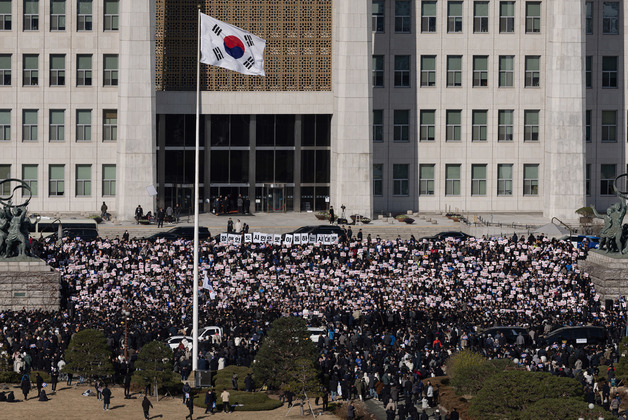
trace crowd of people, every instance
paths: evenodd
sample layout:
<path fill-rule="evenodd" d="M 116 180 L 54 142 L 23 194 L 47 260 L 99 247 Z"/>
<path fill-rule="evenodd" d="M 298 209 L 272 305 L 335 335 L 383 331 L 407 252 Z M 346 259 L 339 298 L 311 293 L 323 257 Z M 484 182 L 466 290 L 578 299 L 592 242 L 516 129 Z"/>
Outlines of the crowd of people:
<path fill-rule="evenodd" d="M 577 378 L 593 392 L 592 373 L 599 364 L 617 362 L 617 343 L 626 325 L 619 306 L 603 306 L 588 275 L 578 267 L 579 260 L 586 257 L 587 250 L 574 248 L 570 243 L 542 237 L 484 238 L 441 241 L 357 238 L 350 234 L 340 243 L 332 245 L 311 244 L 289 245 L 219 243 L 219 237 L 201 242 L 199 252 L 201 278 L 208 277 L 199 295 L 199 325 L 219 325 L 224 333 L 200 351 L 203 364 L 214 370 L 230 364 L 250 365 L 271 322 L 281 316 L 304 316 L 312 326 L 322 326 L 327 331 L 319 338 L 320 363 L 329 399 L 380 397 L 393 417 L 421 416 L 411 407 L 436 404 L 439 392 L 427 381 L 446 372 L 445 362 L 453 352 L 469 347 L 491 358 L 508 358 L 527 370 L 540 370 Z M 123 359 L 124 311 L 130 311 L 128 344 L 132 354 L 151 340 L 165 340 L 173 334 L 192 335 L 192 242 L 127 238 L 120 239 L 44 241 L 40 256 L 61 273 L 62 310 L 50 314 L 38 311 L 0 311 L 0 343 L 12 354 L 16 370 L 58 370 L 72 334 L 87 327 L 103 330 L 114 355 L 117 375 L 124 375 L 132 361 Z M 605 344 L 576 348 L 569 345 L 545 345 L 540 338 L 555 327 L 564 325 L 604 325 L 609 335 Z M 496 325 L 518 325 L 530 329 L 532 342 L 507 343 L 503 337 L 483 337 L 481 330 Z M 176 354 L 176 367 L 184 376 L 190 368 L 190 352 L 182 348 Z"/>

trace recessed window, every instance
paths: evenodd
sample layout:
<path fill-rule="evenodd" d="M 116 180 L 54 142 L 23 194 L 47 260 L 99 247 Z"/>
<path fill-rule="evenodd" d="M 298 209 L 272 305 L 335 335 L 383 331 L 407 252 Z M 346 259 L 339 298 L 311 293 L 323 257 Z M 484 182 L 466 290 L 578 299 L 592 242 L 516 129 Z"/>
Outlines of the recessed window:
<path fill-rule="evenodd" d="M 103 141 L 117 141 L 117 110 L 103 110 Z"/>
<path fill-rule="evenodd" d="M 373 110 L 373 142 L 383 142 L 384 138 L 383 129 L 383 110 Z"/>
<path fill-rule="evenodd" d="M 448 33 L 461 33 L 463 29 L 463 2 L 459 1 L 448 1 Z"/>
<path fill-rule="evenodd" d="M 489 7 L 489 2 L 481 1 L 474 1 L 474 22 L 473 27 L 474 33 L 488 33 L 489 29 L 489 13 L 488 15 Z"/>
<path fill-rule="evenodd" d="M 600 190 L 600 195 L 615 195 L 613 184 L 615 180 L 616 176 L 616 164 L 601 164 Z"/>
<path fill-rule="evenodd" d="M 513 87 L 514 83 L 514 56 L 499 56 L 499 87 Z"/>
<path fill-rule="evenodd" d="M 49 135 L 49 141 L 65 141 L 65 123 L 65 110 L 50 110 Z"/>
<path fill-rule="evenodd" d="M 484 87 L 488 86 L 488 56 L 473 56 L 473 87 Z"/>
<path fill-rule="evenodd" d="M 5 109 L 0 109 L 0 141 L 7 141 L 11 140 L 11 110 Z"/>
<path fill-rule="evenodd" d="M 603 2 L 603 18 L 602 22 L 603 30 L 603 34 L 619 34 L 619 2 Z"/>
<path fill-rule="evenodd" d="M 77 110 L 76 113 L 77 120 L 76 127 L 76 141 L 91 141 L 91 118 L 92 110 Z"/>
<path fill-rule="evenodd" d="M 23 57 L 23 86 L 38 86 L 38 54 L 25 54 Z"/>
<path fill-rule="evenodd" d="M 65 55 L 61 54 L 51 54 L 50 57 L 50 86 L 65 86 Z"/>
<path fill-rule="evenodd" d="M 540 56 L 525 56 L 525 87 L 538 87 L 540 84 Z"/>
<path fill-rule="evenodd" d="M 31 195 L 35 197 L 38 196 L 38 165 L 32 164 L 26 164 L 22 166 L 22 180 L 30 187 L 31 191 Z"/>
<path fill-rule="evenodd" d="M 22 115 L 23 119 L 22 132 L 22 141 L 38 141 L 38 110 L 23 110 Z"/>
<path fill-rule="evenodd" d="M 411 26 L 412 21 L 411 16 L 411 2 L 408 0 L 395 0 L 395 33 L 411 33 Z"/>
<path fill-rule="evenodd" d="M 500 33 L 515 33 L 515 2 L 511 1 L 500 1 L 500 18 L 499 29 Z"/>
<path fill-rule="evenodd" d="M 91 31 L 93 26 L 92 5 L 92 0 L 78 0 L 77 21 L 77 31 Z"/>
<path fill-rule="evenodd" d="M 0 54 L 0 86 L 10 86 L 12 82 L 11 73 L 11 54 Z"/>
<path fill-rule="evenodd" d="M 66 5 L 66 0 L 51 0 L 50 25 L 50 31 L 64 31 L 66 28 L 66 17 L 65 13 Z"/>
<path fill-rule="evenodd" d="M 473 164 L 471 167 L 471 196 L 485 196 L 487 189 L 487 164 Z"/>
<path fill-rule="evenodd" d="M 431 87 L 435 86 L 436 76 L 436 56 L 421 56 L 421 87 Z"/>
<path fill-rule="evenodd" d="M 420 110 L 420 141 L 435 141 L 435 110 Z"/>
<path fill-rule="evenodd" d="M 410 87 L 410 55 L 398 55 L 394 57 L 395 66 L 394 77 L 394 87 Z"/>
<path fill-rule="evenodd" d="M 540 33 L 541 21 L 541 2 L 526 2 L 526 33 Z"/>
<path fill-rule="evenodd" d="M 460 87 L 462 84 L 462 56 L 447 56 L 447 87 Z"/>
<path fill-rule="evenodd" d="M 103 59 L 104 63 L 104 72 L 103 76 L 104 86 L 118 86 L 118 54 L 114 55 L 104 55 Z"/>
<path fill-rule="evenodd" d="M 39 0 L 24 0 L 23 31 L 34 31 L 38 30 L 39 24 Z"/>
<path fill-rule="evenodd" d="M 75 192 L 77 197 L 86 196 L 91 196 L 91 165 L 76 165 L 76 187 Z"/>
<path fill-rule="evenodd" d="M 524 110 L 524 141 L 539 141 L 539 110 Z"/>
<path fill-rule="evenodd" d="M 513 184 L 513 164 L 497 164 L 497 196 L 512 196 L 513 192 L 512 186 Z"/>
<path fill-rule="evenodd" d="M 586 88 L 592 88 L 592 56 L 586 56 L 586 60 L 585 65 L 586 66 L 585 73 L 585 78 Z"/>
<path fill-rule="evenodd" d="M 422 13 L 421 26 L 421 31 L 424 32 L 432 33 L 436 32 L 436 9 L 437 1 L 422 1 L 421 6 Z"/>
<path fill-rule="evenodd" d="M 373 164 L 373 196 L 383 196 L 383 164 Z"/>
<path fill-rule="evenodd" d="M 49 196 L 64 196 L 65 191 L 64 172 L 64 165 L 49 165 Z"/>
<path fill-rule="evenodd" d="M 523 196 L 538 196 L 539 192 L 539 178 L 538 174 L 539 164 L 524 164 L 523 167 L 524 178 L 523 181 Z"/>
<path fill-rule="evenodd" d="M 408 179 L 409 169 L 408 171 L 409 165 L 407 164 L 393 164 L 393 196 L 409 196 L 409 177 Z"/>
<path fill-rule="evenodd" d="M 420 179 L 419 194 L 422 195 L 435 195 L 435 180 L 434 176 L 435 170 L 435 164 L 421 164 L 419 167 L 419 175 Z"/>
<path fill-rule="evenodd" d="M 603 56 L 602 59 L 602 88 L 617 88 L 618 70 L 618 56 Z"/>
<path fill-rule="evenodd" d="M 3 181 L 11 178 L 11 165 L 2 164 L 1 166 L 0 164 L 0 181 Z M 11 187 L 10 183 L 5 183 L 1 185 L 0 186 L 0 196 L 7 196 L 11 194 Z"/>
<path fill-rule="evenodd" d="M 8 31 L 12 29 L 12 4 L 11 0 L 0 0 L 0 31 Z"/>
<path fill-rule="evenodd" d="M 461 164 L 446 164 L 445 167 L 445 178 L 446 176 L 445 185 L 445 196 L 460 196 L 461 170 Z"/>
<path fill-rule="evenodd" d="M 104 31 L 117 31 L 119 28 L 119 0 L 104 0 Z"/>
<path fill-rule="evenodd" d="M 116 165 L 102 165 L 102 196 L 116 196 Z"/>
<path fill-rule="evenodd" d="M 92 56 L 81 54 L 77 56 L 77 86 L 92 86 Z"/>
<path fill-rule="evenodd" d="M 472 113 L 472 141 L 476 142 L 480 141 L 483 142 L 487 141 L 487 116 L 488 112 L 485 110 L 474 110 Z"/>
<path fill-rule="evenodd" d="M 409 142 L 409 110 L 394 110 L 394 142 Z"/>
<path fill-rule="evenodd" d="M 601 142 L 617 142 L 617 111 L 611 110 L 607 110 L 602 112 L 602 135 Z"/>
<path fill-rule="evenodd" d="M 372 57 L 373 61 L 373 87 L 384 87 L 384 56 L 380 55 L 376 55 Z"/>
<path fill-rule="evenodd" d="M 586 30 L 586 35 L 593 34 L 593 2 L 589 1 L 588 0 L 585 4 L 585 8 Z"/>
<path fill-rule="evenodd" d="M 513 120 L 514 110 L 498 110 L 498 141 L 513 141 Z"/>
<path fill-rule="evenodd" d="M 372 30 L 376 32 L 383 33 L 385 29 L 385 0 L 372 0 Z"/>
<path fill-rule="evenodd" d="M 461 141 L 461 110 L 447 110 L 446 115 L 446 141 Z"/>
<path fill-rule="evenodd" d="M 591 110 L 586 110 L 586 122 L 585 137 L 585 141 L 588 143 L 592 142 L 591 137 L 591 118 L 592 114 Z"/>

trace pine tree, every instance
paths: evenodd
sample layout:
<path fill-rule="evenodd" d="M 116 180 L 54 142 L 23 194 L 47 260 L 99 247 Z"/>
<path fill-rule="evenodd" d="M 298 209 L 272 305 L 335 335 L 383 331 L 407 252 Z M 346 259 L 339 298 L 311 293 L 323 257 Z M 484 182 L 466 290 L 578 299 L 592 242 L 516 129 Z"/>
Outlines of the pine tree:
<path fill-rule="evenodd" d="M 256 356 L 253 366 L 253 373 L 258 383 L 266 383 L 269 388 L 278 389 L 282 383 L 286 384 L 287 388 L 300 395 L 304 388 L 307 392 L 311 389 L 310 383 L 317 380 L 317 372 L 315 365 L 317 358 L 317 351 L 309 336 L 306 322 L 301 318 L 291 317 L 279 318 L 272 323 L 267 337 L 263 340 L 262 345 Z"/>
<path fill-rule="evenodd" d="M 153 341 L 143 346 L 138 355 L 138 359 L 135 363 L 136 372 L 135 373 L 136 378 L 148 378 L 153 385 L 155 394 L 158 399 L 158 389 L 167 381 L 172 378 L 173 366 L 171 361 L 173 353 L 168 345 L 157 341 Z"/>
<path fill-rule="evenodd" d="M 75 334 L 72 338 L 65 354 L 66 365 L 62 371 L 89 378 L 112 375 L 114 371 L 110 358 L 112 352 L 108 349 L 106 339 L 102 331 L 90 329 L 86 329 Z"/>

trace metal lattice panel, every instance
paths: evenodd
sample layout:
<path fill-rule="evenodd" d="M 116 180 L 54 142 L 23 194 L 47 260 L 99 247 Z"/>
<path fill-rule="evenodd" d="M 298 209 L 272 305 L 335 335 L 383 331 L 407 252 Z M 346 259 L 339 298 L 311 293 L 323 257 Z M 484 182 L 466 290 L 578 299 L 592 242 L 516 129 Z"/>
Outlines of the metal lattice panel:
<path fill-rule="evenodd" d="M 267 41 L 264 57 L 266 77 L 246 76 L 229 70 L 201 64 L 201 90 L 214 91 L 331 91 L 332 57 L 332 2 L 328 0 L 279 0 L 275 1 L 261 0 L 156 0 L 156 88 L 160 91 L 196 90 L 197 28 L 197 4 L 201 4 L 201 12 L 251 32 Z"/>

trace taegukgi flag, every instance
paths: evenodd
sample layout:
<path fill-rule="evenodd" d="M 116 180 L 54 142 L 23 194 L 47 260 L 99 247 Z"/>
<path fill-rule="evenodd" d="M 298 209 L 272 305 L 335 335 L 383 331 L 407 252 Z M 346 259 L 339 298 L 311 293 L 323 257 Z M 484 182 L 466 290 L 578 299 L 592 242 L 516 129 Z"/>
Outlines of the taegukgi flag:
<path fill-rule="evenodd" d="M 266 41 L 248 32 L 204 14 L 200 13 L 201 30 L 200 39 L 201 63 L 222 67 L 244 74 L 265 76 L 263 54 Z"/>

